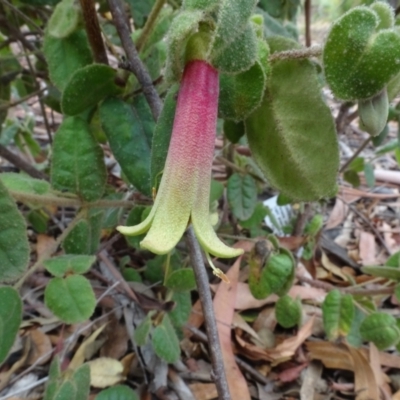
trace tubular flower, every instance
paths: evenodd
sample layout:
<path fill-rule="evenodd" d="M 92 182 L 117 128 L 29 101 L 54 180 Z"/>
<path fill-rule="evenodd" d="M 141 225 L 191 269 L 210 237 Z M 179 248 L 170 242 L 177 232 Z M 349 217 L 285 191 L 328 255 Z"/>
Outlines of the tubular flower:
<path fill-rule="evenodd" d="M 213 159 L 218 105 L 219 87 L 218 72 L 206 62 L 201 60 L 192 60 L 185 67 L 179 92 L 171 139 L 165 166 L 163 174 L 155 202 L 149 215 L 142 223 L 132 227 L 121 226 L 117 228 L 121 233 L 128 235 L 137 235 L 148 231 L 140 246 L 158 254 L 165 254 L 172 250 L 180 240 L 187 227 L 188 223 L 191 222 L 198 240 L 205 251 L 219 257 L 229 258 L 242 254 L 242 250 L 230 248 L 218 238 L 211 225 L 209 214 L 209 201 L 212 163 Z"/>

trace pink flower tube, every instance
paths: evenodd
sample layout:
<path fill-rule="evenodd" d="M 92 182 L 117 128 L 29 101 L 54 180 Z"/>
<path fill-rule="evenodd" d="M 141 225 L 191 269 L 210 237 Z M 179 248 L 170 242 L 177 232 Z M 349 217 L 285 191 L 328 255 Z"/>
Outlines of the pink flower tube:
<path fill-rule="evenodd" d="M 132 227 L 121 226 L 117 228 L 121 233 L 128 235 L 137 235 L 148 231 L 140 246 L 158 254 L 165 254 L 172 250 L 180 240 L 188 225 L 191 221 L 198 240 L 205 251 L 219 257 L 234 257 L 242 254 L 243 250 L 230 248 L 218 238 L 211 225 L 209 213 L 209 201 L 212 163 L 213 159 L 217 118 L 219 89 L 218 72 L 213 67 L 203 60 L 191 60 L 185 67 L 178 97 L 172 135 L 163 175 L 153 208 L 147 218 L 141 223 Z"/>

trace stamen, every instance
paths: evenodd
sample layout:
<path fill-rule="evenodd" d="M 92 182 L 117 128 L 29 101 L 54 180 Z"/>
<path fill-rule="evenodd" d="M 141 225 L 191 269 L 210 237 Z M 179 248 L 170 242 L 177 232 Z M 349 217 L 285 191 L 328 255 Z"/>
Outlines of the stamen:
<path fill-rule="evenodd" d="M 228 284 L 230 283 L 230 281 L 226 275 L 218 268 L 214 265 L 209 254 L 210 253 L 205 252 L 207 260 L 209 264 L 213 271 L 213 274 L 218 277 L 224 282 Z"/>

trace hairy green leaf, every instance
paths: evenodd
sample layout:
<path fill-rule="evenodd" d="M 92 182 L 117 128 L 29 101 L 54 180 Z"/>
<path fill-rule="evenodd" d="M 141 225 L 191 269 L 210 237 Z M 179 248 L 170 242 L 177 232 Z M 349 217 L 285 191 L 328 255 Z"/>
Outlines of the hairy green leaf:
<path fill-rule="evenodd" d="M 335 22 L 330 32 L 324 47 L 323 59 L 326 79 L 335 96 L 343 100 L 365 99 L 374 95 L 383 89 L 394 76 L 400 72 L 400 35 L 394 30 L 386 29 L 378 31 L 380 20 L 376 12 L 365 6 L 361 6 L 352 9 Z"/>
<path fill-rule="evenodd" d="M 28 265 L 30 250 L 29 244 L 26 233 L 26 224 L 24 218 L 20 213 L 14 201 L 7 191 L 1 180 L 0 183 L 0 282 L 8 282 L 17 279 L 26 269 Z"/>
<path fill-rule="evenodd" d="M 180 292 L 184 291 L 188 291 L 192 290 L 196 288 L 196 284 L 194 274 L 192 268 L 184 268 L 171 272 L 166 280 L 165 285 L 169 289 Z"/>
<path fill-rule="evenodd" d="M 234 172 L 228 180 L 227 189 L 227 193 L 228 201 L 232 209 L 233 214 L 240 220 L 247 220 L 253 214 L 257 201 L 257 189 L 255 181 L 250 175 L 242 176 Z"/>
<path fill-rule="evenodd" d="M 116 95 L 121 92 L 121 88 L 115 84 L 116 74 L 116 70 L 106 65 L 100 64 L 92 64 L 77 70 L 71 77 L 64 90 L 61 101 L 61 106 L 64 113 L 72 116 L 81 113 L 94 106 L 106 97 Z"/>
<path fill-rule="evenodd" d="M 184 292 L 174 292 L 172 298 L 172 299 L 176 304 L 174 308 L 169 312 L 169 316 L 173 325 L 179 328 L 183 327 L 188 321 L 191 313 L 192 307 L 191 295 L 189 291 Z"/>
<path fill-rule="evenodd" d="M 155 353 L 161 358 L 167 362 L 172 363 L 176 362 L 179 358 L 180 354 L 180 348 L 178 339 L 175 331 L 171 323 L 169 316 L 165 314 L 161 324 L 156 327 L 153 332 L 152 337 L 152 342 L 154 349 Z"/>
<path fill-rule="evenodd" d="M 50 185 L 47 181 L 33 178 L 27 175 L 21 173 L 5 172 L 0 174 L 0 180 L 8 190 L 19 192 L 41 195 L 46 194 L 50 191 Z"/>
<path fill-rule="evenodd" d="M 46 260 L 44 263 L 45 268 L 53 275 L 57 277 L 62 277 L 68 274 L 74 273 L 77 274 L 82 274 L 88 271 L 97 258 L 93 257 L 95 256 L 66 254 Z"/>
<path fill-rule="evenodd" d="M 322 306 L 324 329 L 329 340 L 333 341 L 337 339 L 341 336 L 346 336 L 350 331 L 354 314 L 354 307 L 353 300 L 351 295 L 342 295 L 339 290 L 336 289 L 330 292 L 329 292 L 324 301 Z"/>
<path fill-rule="evenodd" d="M 86 278 L 80 275 L 71 275 L 64 278 L 53 278 L 46 287 L 45 292 L 45 302 L 47 306 L 59 319 L 68 324 L 72 324 L 86 321 L 93 314 L 96 303 L 96 299 L 90 283 Z"/>
<path fill-rule="evenodd" d="M 50 35 L 56 38 L 60 39 L 65 38 L 72 34 L 78 27 L 81 17 L 81 10 L 79 5 L 75 3 L 75 0 L 63 0 L 58 3 L 53 12 L 48 22 L 47 28 Z"/>
<path fill-rule="evenodd" d="M 66 190 L 76 194 L 86 201 L 94 201 L 99 199 L 103 195 L 106 181 L 106 170 L 103 158 L 103 151 L 91 134 L 89 125 L 82 119 L 78 117 L 66 117 L 56 133 L 53 145 L 53 159 L 51 173 L 51 179 L 53 187 L 58 190 Z"/>
<path fill-rule="evenodd" d="M 247 135 L 252 155 L 270 183 L 287 196 L 294 200 L 310 201 L 334 194 L 336 189 L 336 176 L 339 164 L 339 154 L 334 122 L 329 108 L 324 102 L 321 96 L 317 74 L 312 63 L 307 60 L 280 60 L 273 63 L 271 73 L 267 82 L 267 86 L 261 106 L 254 111 L 245 122 Z M 283 37 L 269 38 L 271 52 L 281 51 L 300 47 L 294 42 Z"/>
<path fill-rule="evenodd" d="M 285 296 L 280 297 L 276 303 L 275 308 L 275 314 L 277 321 L 282 327 L 286 328 L 290 328 L 300 324 L 301 323 L 302 313 L 301 304 L 298 300 L 294 300 L 293 298 L 288 295 L 283 295 Z"/>
<path fill-rule="evenodd" d="M 80 30 L 63 39 L 54 38 L 46 31 L 44 38 L 43 49 L 48 65 L 50 78 L 55 86 L 62 91 L 66 86 L 72 75 L 78 70 L 93 62 L 93 59 L 86 34 L 84 30 Z"/>
<path fill-rule="evenodd" d="M 151 195 L 150 174 L 150 144 L 144 128 L 137 114 L 129 104 L 117 98 L 109 98 L 100 105 L 100 115 L 102 127 L 107 137 L 114 155 L 127 178 L 138 190 L 147 195 Z"/>
<path fill-rule="evenodd" d="M 100 393 L 96 395 L 95 400 L 139 400 L 139 398 L 137 394 L 132 389 L 127 386 L 123 385 L 116 385 L 100 392 Z"/>
<path fill-rule="evenodd" d="M 18 330 L 22 320 L 22 302 L 17 291 L 13 288 L 9 287 L 0 287 L 0 366 L 6 358 L 14 342 L 18 332 Z"/>
<path fill-rule="evenodd" d="M 151 314 L 149 312 L 145 318 L 137 327 L 134 332 L 134 336 L 133 338 L 135 342 L 138 346 L 144 346 L 147 342 L 152 326 Z"/>
<path fill-rule="evenodd" d="M 377 347 L 378 349 L 383 350 L 387 348 L 397 344 L 400 339 L 400 331 L 396 323 L 396 319 L 392 316 L 388 314 L 381 312 L 376 312 L 366 317 L 361 324 L 360 329 L 360 334 L 364 340 L 373 342 Z"/>

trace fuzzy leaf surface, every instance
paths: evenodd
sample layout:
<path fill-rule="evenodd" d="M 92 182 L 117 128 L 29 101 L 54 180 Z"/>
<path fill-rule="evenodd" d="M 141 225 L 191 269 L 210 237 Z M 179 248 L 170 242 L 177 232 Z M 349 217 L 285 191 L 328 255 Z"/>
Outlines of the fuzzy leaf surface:
<path fill-rule="evenodd" d="M 94 201 L 99 199 L 103 195 L 106 181 L 106 170 L 103 159 L 103 151 L 91 134 L 89 126 L 84 120 L 78 117 L 68 117 L 64 119 L 55 136 L 53 146 L 53 160 L 51 172 L 51 180 L 53 187 L 57 190 L 65 190 L 76 194 L 86 201 Z"/>
<path fill-rule="evenodd" d="M 6 359 L 9 352 L 14 343 L 20 325 L 22 320 L 22 302 L 17 291 L 13 288 L 9 287 L 0 287 L 0 364 Z"/>
<path fill-rule="evenodd" d="M 336 189 L 336 176 L 339 164 L 339 154 L 334 122 L 329 108 L 324 102 L 321 95 L 317 75 L 313 65 L 307 60 L 281 60 L 273 63 L 262 104 L 245 121 L 247 135 L 252 155 L 271 185 L 275 187 L 288 197 L 294 200 L 310 201 L 335 194 Z M 299 47 L 297 43 L 282 37 L 269 39 L 271 53 Z"/>
<path fill-rule="evenodd" d="M 24 218 L 20 213 L 15 202 L 8 192 L 4 185 L 0 181 L 0 271 L 0 282 L 8 282 L 16 279 L 26 270 L 29 261 L 30 249 L 28 239 L 26 233 L 26 224 Z"/>
<path fill-rule="evenodd" d="M 53 275 L 57 277 L 62 277 L 67 274 L 73 273 L 78 274 L 82 274 L 88 271 L 93 263 L 94 263 L 96 258 L 94 256 L 66 254 L 46 260 L 44 263 L 45 268 Z"/>

